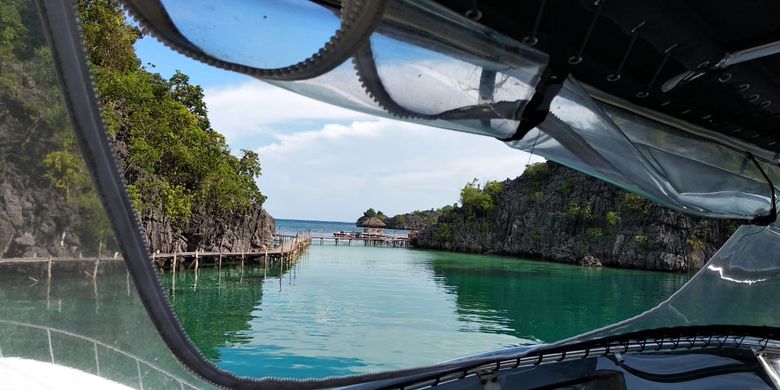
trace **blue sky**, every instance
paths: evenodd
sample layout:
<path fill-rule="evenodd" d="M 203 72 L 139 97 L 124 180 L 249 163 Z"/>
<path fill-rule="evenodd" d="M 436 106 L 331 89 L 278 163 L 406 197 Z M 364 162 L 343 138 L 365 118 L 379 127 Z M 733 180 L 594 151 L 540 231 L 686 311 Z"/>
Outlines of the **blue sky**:
<path fill-rule="evenodd" d="M 169 77 L 177 69 L 190 76 L 191 83 L 203 86 L 210 119 L 215 129 L 225 135 L 232 150 L 248 149 L 259 151 L 263 172 L 258 181 L 261 190 L 268 198 L 264 207 L 276 218 L 353 221 L 371 206 L 390 215 L 398 213 L 435 208 L 457 202 L 460 188 L 474 177 L 483 180 L 502 180 L 520 175 L 529 159 L 528 154 L 508 147 L 493 138 L 450 131 L 376 117 L 344 109 L 301 96 L 246 76 L 214 68 L 175 53 L 152 38 L 146 37 L 136 44 L 137 54 L 148 69 Z M 535 156 L 532 161 L 542 160 Z"/>

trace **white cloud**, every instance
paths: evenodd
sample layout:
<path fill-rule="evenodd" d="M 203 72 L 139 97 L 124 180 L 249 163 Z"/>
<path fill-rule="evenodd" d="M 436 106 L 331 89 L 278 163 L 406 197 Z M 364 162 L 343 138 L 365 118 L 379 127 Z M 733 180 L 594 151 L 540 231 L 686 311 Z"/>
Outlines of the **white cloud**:
<path fill-rule="evenodd" d="M 206 89 L 206 100 L 214 128 L 223 133 L 233 148 L 251 148 L 259 151 L 263 172 L 258 184 L 267 198 L 266 207 L 272 215 L 281 218 L 332 220 L 352 220 L 370 206 L 389 214 L 439 207 L 457 202 L 461 186 L 475 177 L 481 180 L 502 180 L 520 175 L 529 159 L 527 153 L 509 148 L 493 138 L 445 130 L 366 115 L 316 101 L 264 83 L 253 81 L 235 86 Z M 427 87 L 415 86 L 415 102 L 434 102 L 428 95 L 435 94 L 452 98 L 447 102 L 437 101 L 446 106 L 463 104 L 477 98 L 472 88 L 457 87 L 458 97 L 442 94 L 443 80 L 439 72 L 456 70 L 433 67 L 418 70 Z M 343 100 L 354 102 L 367 98 L 358 84 L 338 83 Z M 304 92 L 316 94 L 327 86 L 303 84 L 295 86 Z M 353 70 L 341 67 L 334 74 L 354 74 Z M 462 67 L 457 71 L 474 73 L 473 69 Z"/>
<path fill-rule="evenodd" d="M 265 156 L 276 156 L 291 153 L 309 147 L 319 142 L 324 142 L 333 141 L 348 137 L 367 137 L 376 136 L 378 132 L 377 122 L 353 122 L 351 126 L 347 126 L 336 124 L 329 124 L 324 126 L 321 130 L 315 131 L 306 131 L 280 135 L 276 136 L 278 142 L 260 147 L 258 151 Z"/>
<path fill-rule="evenodd" d="M 278 136 L 276 142 L 258 148 L 263 168 L 263 175 L 259 181 L 261 189 L 268 197 L 266 205 L 272 215 L 283 218 L 335 220 L 352 220 L 370 206 L 391 214 L 443 206 L 457 201 L 460 188 L 473 177 L 482 180 L 501 180 L 518 176 L 528 161 L 528 154 L 508 147 L 493 138 L 454 132 L 385 119 L 371 121 L 356 121 L 347 126 L 325 125 L 318 131 L 310 131 Z"/>
<path fill-rule="evenodd" d="M 209 112 L 209 117 L 213 127 L 225 136 L 230 141 L 239 137 L 268 133 L 274 130 L 269 125 L 290 122 L 349 120 L 370 117 L 361 114 L 312 99 L 294 93 L 259 81 L 250 81 L 243 84 L 209 89 L 205 90 L 205 99 Z"/>

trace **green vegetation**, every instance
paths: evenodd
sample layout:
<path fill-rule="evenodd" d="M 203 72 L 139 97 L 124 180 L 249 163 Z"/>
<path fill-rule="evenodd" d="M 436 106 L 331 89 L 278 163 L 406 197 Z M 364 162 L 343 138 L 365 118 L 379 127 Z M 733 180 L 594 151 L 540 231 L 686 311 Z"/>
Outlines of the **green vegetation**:
<path fill-rule="evenodd" d="M 621 222 L 621 218 L 619 212 L 614 211 L 610 211 L 606 213 L 606 218 L 609 231 L 614 234 L 617 230 L 618 225 L 619 226 Z"/>
<path fill-rule="evenodd" d="M 376 211 L 372 208 L 368 208 L 363 214 L 363 217 L 367 218 L 371 218 L 375 217 L 381 220 L 381 221 L 385 221 L 388 217 L 381 211 Z"/>
<path fill-rule="evenodd" d="M 9 176 L 22 173 L 26 176 L 40 177 L 43 181 L 35 185 L 50 186 L 61 194 L 61 199 L 67 209 L 50 210 L 73 217 L 69 221 L 75 222 L 74 230 L 80 239 L 80 250 L 85 254 L 92 254 L 107 246 L 116 247 L 110 227 L 93 187 L 92 182 L 82 158 L 78 151 L 55 73 L 53 59 L 42 31 L 34 3 L 26 0 L 7 0 L 0 3 L 0 89 L 0 122 L 10 126 L 4 134 L 5 147 L 12 148 L 11 155 L 2 160 L 12 163 L 2 167 Z"/>
<path fill-rule="evenodd" d="M 464 186 L 460 193 L 460 201 L 463 208 L 472 213 L 481 214 L 486 214 L 492 212 L 495 208 L 496 202 L 503 191 L 503 184 L 495 181 L 487 181 L 484 186 L 480 186 L 476 178 Z"/>
<path fill-rule="evenodd" d="M 548 180 L 550 176 L 550 169 L 547 163 L 543 162 L 527 165 L 522 177 L 524 180 L 525 178 L 524 187 L 527 193 L 534 193 L 541 192 L 541 189 Z"/>
<path fill-rule="evenodd" d="M 567 179 L 562 181 L 560 185 L 557 189 L 558 192 L 563 195 L 567 195 L 571 194 L 572 190 L 573 190 L 574 184 L 571 180 Z"/>
<path fill-rule="evenodd" d="M 434 239 L 438 241 L 445 242 L 449 242 L 453 240 L 453 234 L 452 229 L 448 223 L 437 223 L 435 226 L 434 235 Z"/>
<path fill-rule="evenodd" d="M 242 150 L 239 157 L 232 155 L 223 136 L 212 129 L 208 120 L 202 87 L 191 85 L 185 73 L 177 72 L 168 80 L 143 68 L 134 53 L 133 44 L 141 36 L 139 31 L 127 24 L 125 17 L 114 0 L 81 0 L 78 4 L 86 43 L 106 124 L 119 152 L 132 200 L 139 213 L 161 212 L 177 229 L 183 227 L 195 211 L 218 215 L 245 211 L 251 207 L 262 205 L 265 199 L 254 181 L 261 173 L 258 153 Z"/>
<path fill-rule="evenodd" d="M 622 205 L 625 210 L 636 213 L 646 216 L 649 214 L 652 204 L 648 201 L 640 196 L 632 193 L 625 193 L 623 200 Z"/>
<path fill-rule="evenodd" d="M 694 236 L 691 236 L 686 239 L 686 244 L 691 247 L 692 250 L 696 252 L 701 251 L 704 247 L 704 242 L 700 239 L 699 239 Z"/>
<path fill-rule="evenodd" d="M 539 162 L 527 166 L 523 174 L 526 179 L 537 180 L 545 180 L 549 177 L 550 173 L 550 169 L 546 162 Z"/>
<path fill-rule="evenodd" d="M 582 216 L 586 220 L 590 220 L 593 218 L 591 205 L 589 203 L 584 206 L 580 206 L 578 202 L 572 200 L 567 207 L 566 216 L 569 218 L 573 218 L 578 216 Z"/>
<path fill-rule="evenodd" d="M 703 219 L 697 222 L 689 231 L 689 235 L 686 239 L 686 243 L 694 252 L 698 252 L 704 249 L 705 246 L 704 241 L 704 237 L 706 236 L 707 232 L 711 230 L 711 224 L 709 220 Z M 726 229 L 730 228 L 727 224 Z"/>
<path fill-rule="evenodd" d="M 587 228 L 585 231 L 585 236 L 588 241 L 597 241 L 602 238 L 604 234 L 601 228 Z"/>
<path fill-rule="evenodd" d="M 242 151 L 239 156 L 232 156 L 223 137 L 212 129 L 207 117 L 202 88 L 190 84 L 187 76 L 179 72 L 167 79 L 146 70 L 135 55 L 133 44 L 141 37 L 140 31 L 128 24 L 116 0 L 78 0 L 78 6 L 85 44 L 105 122 L 117 152 L 133 203 L 139 213 L 152 213 L 171 222 L 175 229 L 182 229 L 195 213 L 219 214 L 240 212 L 262 204 L 265 199 L 254 182 L 261 172 L 258 154 L 251 151 Z M 27 0 L 6 0 L 0 4 L 0 120 L 13 125 L 23 137 L 19 140 L 13 163 L 43 179 L 42 186 L 49 186 L 61 194 L 61 198 L 68 210 L 59 210 L 67 220 L 76 221 L 75 233 L 79 238 L 80 250 L 87 254 L 112 244 L 113 236 L 78 147 L 61 97 L 51 54 L 41 30 L 34 3 Z"/>

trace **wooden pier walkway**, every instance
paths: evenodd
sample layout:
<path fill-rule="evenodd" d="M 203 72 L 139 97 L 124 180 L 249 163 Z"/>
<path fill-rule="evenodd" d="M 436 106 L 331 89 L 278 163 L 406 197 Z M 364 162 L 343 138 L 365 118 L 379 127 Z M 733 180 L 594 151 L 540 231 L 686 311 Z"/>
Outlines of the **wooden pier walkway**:
<path fill-rule="evenodd" d="M 365 246 L 385 247 L 402 248 L 409 248 L 409 241 L 408 237 L 370 237 L 366 238 L 352 237 L 353 238 L 345 237 L 330 237 L 321 235 L 319 236 L 311 236 L 312 243 L 319 240 L 319 244 L 323 245 L 327 242 L 334 242 L 335 246 L 343 245 L 352 246 L 354 240 L 357 246 L 361 243 Z"/>
<path fill-rule="evenodd" d="M 409 248 L 409 237 L 390 237 L 386 236 L 372 237 L 338 237 L 322 235 L 313 236 L 310 232 L 293 235 L 285 234 L 275 234 L 273 241 L 273 246 L 265 250 L 224 252 L 204 251 L 198 251 L 167 253 L 152 253 L 151 260 L 160 270 L 193 269 L 197 270 L 202 263 L 220 266 L 225 262 L 235 264 L 239 263 L 243 266 L 246 261 L 262 262 L 266 268 L 269 264 L 291 264 L 311 244 L 317 240 L 321 246 L 327 243 L 350 246 L 363 244 L 365 246 L 380 247 Z M 100 257 L 70 258 L 35 257 L 25 258 L 8 258 L 0 259 L 0 265 L 33 263 L 48 263 L 48 274 L 51 275 L 52 263 L 94 263 L 94 270 L 92 274 L 96 275 L 98 266 L 101 261 L 122 260 L 121 254 L 116 253 L 112 256 Z"/>
<path fill-rule="evenodd" d="M 224 252 L 200 251 L 168 253 L 152 253 L 152 260 L 162 269 L 169 268 L 174 269 L 182 267 L 198 269 L 201 262 L 205 262 L 221 266 L 224 261 L 234 263 L 240 262 L 242 267 L 247 260 L 262 262 L 267 266 L 269 262 L 274 263 L 288 263 L 294 261 L 311 242 L 312 238 L 309 233 L 293 235 L 274 235 L 274 246 L 265 250 L 255 251 Z"/>

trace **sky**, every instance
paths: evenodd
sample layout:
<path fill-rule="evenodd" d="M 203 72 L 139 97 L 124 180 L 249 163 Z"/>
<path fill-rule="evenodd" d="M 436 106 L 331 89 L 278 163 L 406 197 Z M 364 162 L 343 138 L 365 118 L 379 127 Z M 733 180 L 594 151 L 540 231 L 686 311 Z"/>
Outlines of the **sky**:
<path fill-rule="evenodd" d="M 389 215 L 441 207 L 458 201 L 459 190 L 475 177 L 481 181 L 514 178 L 520 175 L 529 161 L 529 154 L 508 147 L 494 138 L 445 130 L 368 115 L 327 104 L 282 89 L 253 78 L 211 67 L 178 54 L 151 38 L 145 37 L 136 43 L 136 52 L 147 69 L 169 78 L 177 69 L 190 76 L 191 83 L 203 86 L 212 127 L 224 135 L 233 153 L 237 155 L 242 148 L 259 152 L 262 172 L 257 184 L 267 198 L 264 208 L 276 218 L 334 221 L 355 221 L 368 207 L 380 210 Z M 542 161 L 538 156 L 532 156 L 531 162 Z"/>

